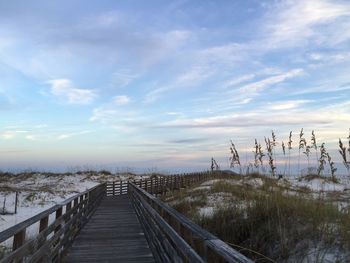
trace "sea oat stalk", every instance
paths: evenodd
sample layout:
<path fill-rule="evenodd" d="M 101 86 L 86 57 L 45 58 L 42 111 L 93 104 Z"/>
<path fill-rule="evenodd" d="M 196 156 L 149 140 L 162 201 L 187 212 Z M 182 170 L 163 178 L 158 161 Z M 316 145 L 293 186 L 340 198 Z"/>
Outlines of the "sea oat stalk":
<path fill-rule="evenodd" d="M 322 143 L 320 147 L 320 151 L 321 155 L 318 161 L 319 161 L 318 171 L 318 175 L 321 175 L 322 171 L 323 172 L 325 164 L 326 164 L 326 159 L 328 159 L 328 157 L 327 152 L 325 147 L 325 143 Z"/>
<path fill-rule="evenodd" d="M 303 133 L 303 128 L 302 128 L 299 135 L 299 149 L 298 164 L 298 170 L 301 175 L 300 166 L 300 159 L 301 149 L 305 149 L 304 148 L 306 144 L 306 141 L 304 137 L 303 139 L 304 131 Z"/>
<path fill-rule="evenodd" d="M 339 139 L 339 152 L 342 157 L 344 166 L 345 166 L 350 176 L 350 161 L 347 160 L 347 153 L 346 153 L 347 151 L 346 146 L 344 146 L 340 138 Z"/>
<path fill-rule="evenodd" d="M 267 152 L 269 159 L 270 170 L 273 177 L 274 175 L 275 177 L 276 171 L 276 166 L 274 165 L 273 152 L 273 142 L 268 138 L 267 140 L 265 137 L 266 149 L 267 147 Z"/>
<path fill-rule="evenodd" d="M 332 157 L 328 154 L 330 153 L 325 153 L 327 154 L 327 158 L 329 165 L 331 169 L 332 180 L 335 182 L 336 180 L 335 173 L 337 170 L 337 168 L 336 168 L 334 163 L 331 158 Z"/>
<path fill-rule="evenodd" d="M 290 164 L 290 156 L 291 152 L 290 154 L 292 147 L 292 141 L 293 143 L 292 138 L 292 131 L 290 131 L 288 143 L 288 160 L 289 166 L 288 171 L 289 169 L 288 173 L 289 171 L 289 176 L 291 175 Z"/>
<path fill-rule="evenodd" d="M 235 164 L 239 165 L 240 169 L 240 175 L 241 173 L 241 165 L 239 155 L 237 150 L 233 142 L 231 141 L 230 151 L 231 153 L 230 162 L 231 160 L 230 167 L 233 168 L 234 168 Z"/>
<path fill-rule="evenodd" d="M 316 160 L 318 163 L 318 153 L 317 149 L 318 150 L 316 138 L 314 131 L 313 129 L 312 131 L 311 142 L 312 148 L 316 149 L 315 150 L 316 156 Z"/>

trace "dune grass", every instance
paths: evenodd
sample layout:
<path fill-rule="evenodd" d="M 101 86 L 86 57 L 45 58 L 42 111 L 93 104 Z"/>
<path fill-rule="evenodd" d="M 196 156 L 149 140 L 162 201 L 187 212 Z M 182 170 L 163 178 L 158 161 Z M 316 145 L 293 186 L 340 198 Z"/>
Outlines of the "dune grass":
<path fill-rule="evenodd" d="M 296 191 L 288 188 L 285 184 L 281 185 L 271 178 L 261 177 L 256 174 L 249 179 L 262 179 L 264 184 L 253 186 L 247 183 L 236 184 L 235 181 L 242 181 L 242 177 L 234 180 L 220 180 L 214 183 L 210 189 L 198 191 L 189 190 L 179 191 L 173 199 L 178 201 L 172 206 L 180 212 L 185 214 L 201 226 L 216 235 L 227 243 L 246 248 L 240 251 L 258 262 L 270 262 L 266 259 L 249 250 L 256 251 L 278 262 L 291 262 L 302 262 L 307 256 L 311 248 L 317 246 L 319 250 L 313 258 L 322 262 L 322 258 L 333 248 L 344 251 L 350 251 L 350 215 L 348 209 L 340 211 L 335 203 L 320 197 L 316 198 L 307 191 L 301 188 Z M 209 216 L 198 213 L 199 208 L 206 206 L 209 197 L 218 193 L 227 193 L 227 197 L 224 202 L 219 202 L 215 208 L 213 214 Z"/>

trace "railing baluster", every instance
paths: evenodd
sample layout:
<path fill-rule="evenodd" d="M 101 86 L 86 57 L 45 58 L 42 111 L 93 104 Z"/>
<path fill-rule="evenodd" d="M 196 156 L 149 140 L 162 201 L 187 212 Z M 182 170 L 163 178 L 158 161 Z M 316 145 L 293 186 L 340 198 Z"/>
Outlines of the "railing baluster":
<path fill-rule="evenodd" d="M 56 211 L 56 215 L 55 216 L 56 220 L 60 218 L 62 215 L 62 207 L 61 207 Z M 61 227 L 61 224 L 60 223 L 57 227 L 56 226 L 55 233 L 58 232 Z"/>
<path fill-rule="evenodd" d="M 66 206 L 66 214 L 70 211 L 72 207 L 72 203 L 70 201 Z M 69 221 L 70 217 L 70 215 L 67 219 L 66 217 L 66 222 Z"/>
<path fill-rule="evenodd" d="M 23 245 L 25 240 L 26 233 L 26 229 L 24 229 L 14 235 L 13 244 L 13 251 L 14 251 Z"/>
<path fill-rule="evenodd" d="M 47 216 L 43 218 L 40 220 L 39 230 L 39 234 L 40 233 L 45 230 L 48 226 L 48 221 L 49 217 Z"/>
<path fill-rule="evenodd" d="M 151 240 L 154 253 L 165 253 L 169 250 L 170 255 L 174 256 L 173 248 L 181 257 L 183 262 L 253 262 L 211 234 L 193 223 L 175 210 L 169 207 L 151 194 L 146 191 L 135 184 L 129 183 L 129 193 L 134 206 L 139 208 L 139 213 L 137 213 L 141 222 L 145 221 L 149 216 L 154 217 L 155 221 L 151 224 L 147 223 L 147 228 L 151 228 L 151 232 L 156 230 L 162 232 L 161 236 L 165 236 L 166 240 L 160 239 L 157 241 L 154 240 L 162 237 L 152 234 Z M 181 176 L 169 176 L 159 179 L 161 183 L 163 179 L 165 184 L 159 183 L 165 188 L 174 190 L 179 188 L 183 184 L 187 185 L 196 184 L 207 178 L 205 174 L 189 174 Z M 168 231 L 155 214 L 155 212 L 178 234 L 182 241 L 176 240 L 174 236 L 170 236 Z M 166 250 L 155 250 L 154 245 L 163 243 L 162 248 Z M 172 248 L 164 244 L 175 244 L 177 245 Z M 194 250 L 185 249 L 189 245 Z M 172 241 L 169 243 L 166 241 L 169 237 Z M 157 258 L 162 258 L 159 254 Z M 196 257 L 200 254 L 200 258 Z M 154 212 L 151 212 L 152 208 Z"/>
<path fill-rule="evenodd" d="M 128 193 L 131 198 L 138 215 L 142 217 L 142 220 L 149 220 L 148 227 L 153 228 L 157 227 L 157 231 L 152 228 L 154 238 L 158 238 L 159 234 L 163 235 L 163 241 L 157 240 L 157 245 L 169 250 L 169 255 L 180 256 L 184 262 L 189 261 L 188 255 L 192 255 L 196 258 L 195 253 L 201 255 L 203 259 L 208 261 L 223 262 L 225 257 L 229 257 L 228 254 L 220 254 L 222 250 L 231 251 L 239 260 L 241 255 L 233 250 L 224 243 L 208 233 L 203 234 L 199 228 L 186 220 L 183 216 L 157 199 L 154 195 L 167 193 L 167 191 L 176 190 L 201 182 L 206 179 L 216 177 L 225 177 L 220 173 L 195 173 L 179 175 L 159 176 L 154 176 L 150 178 L 135 181 L 134 184 L 124 181 L 114 182 L 101 184 L 83 193 L 69 199 L 61 205 L 57 205 L 22 223 L 16 231 L 14 230 L 5 231 L 0 233 L 0 243 L 13 236 L 13 251 L 10 256 L 18 262 L 21 262 L 24 257 L 31 262 L 31 256 L 35 262 L 46 261 L 45 254 L 47 250 L 49 258 L 55 257 L 56 260 L 60 260 L 62 253 L 73 240 L 76 233 L 86 222 L 98 205 L 100 201 L 107 193 L 107 187 L 109 194 L 114 195 Z M 31 225 L 39 222 L 39 232 L 37 238 L 26 241 L 26 229 Z M 173 241 L 169 242 L 169 233 L 164 232 L 165 222 L 168 226 L 172 226 L 172 235 Z M 49 215 L 54 213 L 56 221 L 49 225 Z M 251 262 L 242 256 L 242 261 L 236 260 L 236 262 Z M 192 248 L 183 250 L 186 245 L 190 244 Z M 49 247 L 54 247 L 54 251 L 50 251 Z M 179 246 L 174 246 L 175 239 Z M 46 238 L 51 234 L 54 234 L 51 238 Z M 65 207 L 65 212 L 63 215 L 63 207 Z M 16 229 L 17 226 L 10 228 L 11 229 Z M 152 209 L 152 213 L 147 209 Z M 161 259 L 167 259 L 162 256 Z M 112 194 L 110 191 L 112 186 Z M 156 226 L 153 224 L 160 224 Z"/>
<path fill-rule="evenodd" d="M 12 227 L 0 232 L 0 244 L 13 236 L 12 252 L 7 255 L 3 258 L 4 262 L 22 262 L 24 258 L 26 262 L 47 262 L 51 257 L 58 261 L 67 245 L 73 238 L 76 231 L 70 231 L 71 227 L 81 227 L 86 221 L 85 219 L 98 203 L 98 202 L 106 192 L 106 184 L 101 184 L 93 188 L 75 196 L 67 200 L 60 205 L 56 205 Z M 39 230 L 36 237 L 26 240 L 26 229 L 37 222 L 39 226 Z M 49 225 L 49 217 L 53 212 L 56 220 Z M 65 212 L 63 215 L 63 208 L 65 205 Z M 72 217 L 72 214 L 76 215 L 76 219 Z M 50 234 L 54 235 L 48 239 Z M 74 201 L 74 207 L 71 206 Z M 54 248 L 53 252 L 50 248 Z"/>

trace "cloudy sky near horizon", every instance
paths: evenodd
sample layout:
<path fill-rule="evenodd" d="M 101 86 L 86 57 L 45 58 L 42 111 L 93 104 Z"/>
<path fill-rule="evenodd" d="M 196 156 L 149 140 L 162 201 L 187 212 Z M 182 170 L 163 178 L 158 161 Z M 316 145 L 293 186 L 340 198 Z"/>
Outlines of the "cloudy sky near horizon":
<path fill-rule="evenodd" d="M 335 149 L 338 138 L 347 138 L 350 125 L 350 2 L 346 0 L 312 0 L 188 1 L 184 0 L 170 1 L 155 0 L 145 1 L 66 1 L 22 1 L 0 1 L 0 169 L 9 169 L 30 167 L 55 169 L 65 167 L 91 165 L 169 169 L 204 169 L 209 167 L 211 156 L 217 158 L 224 168 L 227 164 L 229 140 L 233 139 L 241 150 L 253 148 L 255 138 L 261 141 L 274 129 L 278 140 L 286 140 L 291 129 L 296 135 L 303 126 L 307 140 L 314 128 L 320 142 L 325 142 L 330 149 Z"/>

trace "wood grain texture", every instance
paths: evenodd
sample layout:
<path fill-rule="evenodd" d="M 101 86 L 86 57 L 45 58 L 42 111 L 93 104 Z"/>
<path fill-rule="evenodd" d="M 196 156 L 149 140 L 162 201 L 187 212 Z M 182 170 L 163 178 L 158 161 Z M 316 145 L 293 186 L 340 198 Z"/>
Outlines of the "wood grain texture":
<path fill-rule="evenodd" d="M 63 261 L 64 262 L 151 262 L 155 262 L 141 226 L 135 213 L 128 195 L 113 196 L 106 197 L 85 226 L 77 236 Z"/>

